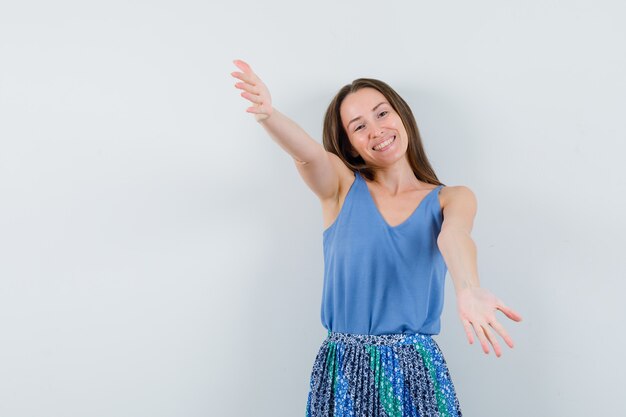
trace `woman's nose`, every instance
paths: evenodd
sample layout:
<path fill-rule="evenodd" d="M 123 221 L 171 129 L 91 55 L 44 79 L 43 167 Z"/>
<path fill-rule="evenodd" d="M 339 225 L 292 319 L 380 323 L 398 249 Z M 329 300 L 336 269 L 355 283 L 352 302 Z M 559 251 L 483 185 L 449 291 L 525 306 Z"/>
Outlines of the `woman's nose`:
<path fill-rule="evenodd" d="M 384 131 L 383 129 L 376 126 L 374 126 L 371 131 L 371 136 L 374 137 L 379 137 L 384 135 Z"/>

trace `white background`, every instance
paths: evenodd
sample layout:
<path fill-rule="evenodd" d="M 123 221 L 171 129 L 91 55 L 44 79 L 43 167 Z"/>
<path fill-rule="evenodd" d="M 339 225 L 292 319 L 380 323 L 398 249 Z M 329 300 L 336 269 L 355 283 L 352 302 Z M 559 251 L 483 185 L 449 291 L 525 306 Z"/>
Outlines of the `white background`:
<path fill-rule="evenodd" d="M 500 358 L 482 353 L 479 344 L 469 345 L 457 316 L 453 286 L 448 274 L 441 334 L 435 337 L 444 352 L 465 416 L 581 416 L 624 413 L 621 385 L 625 369 L 623 349 L 625 220 L 624 116 L 626 107 L 625 6 L 620 1 L 314 1 L 242 1 L 219 4 L 202 1 L 3 1 L 0 6 L 0 384 L 2 417 L 95 417 L 304 416 L 311 366 L 326 333 L 319 320 L 323 273 L 321 205 L 299 176 L 289 155 L 276 145 L 245 109 L 249 104 L 234 86 L 232 59 L 245 59 L 269 86 L 275 107 L 295 120 L 321 143 L 322 114 L 338 89 L 358 77 L 374 77 L 389 83 L 412 107 L 434 170 L 445 185 L 466 185 L 476 193 L 479 208 L 474 227 L 481 283 L 522 314 L 525 320 L 518 324 L 497 313 L 517 344 Z"/>

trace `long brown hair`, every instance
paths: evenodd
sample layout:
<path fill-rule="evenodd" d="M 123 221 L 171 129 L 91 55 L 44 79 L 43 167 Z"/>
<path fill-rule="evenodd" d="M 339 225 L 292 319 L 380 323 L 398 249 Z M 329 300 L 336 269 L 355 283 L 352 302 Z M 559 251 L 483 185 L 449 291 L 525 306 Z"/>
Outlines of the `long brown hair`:
<path fill-rule="evenodd" d="M 347 95 L 367 87 L 376 89 L 383 94 L 400 117 L 408 135 L 408 144 L 407 153 L 408 161 L 417 179 L 424 182 L 437 185 L 446 185 L 439 181 L 426 155 L 415 119 L 409 105 L 389 85 L 380 80 L 368 78 L 359 78 L 342 87 L 332 100 L 326 112 L 323 127 L 323 145 L 326 151 L 336 154 L 353 172 L 358 171 L 370 181 L 374 179 L 374 171 L 368 167 L 362 157 L 355 152 L 341 121 L 340 110 L 341 104 Z"/>

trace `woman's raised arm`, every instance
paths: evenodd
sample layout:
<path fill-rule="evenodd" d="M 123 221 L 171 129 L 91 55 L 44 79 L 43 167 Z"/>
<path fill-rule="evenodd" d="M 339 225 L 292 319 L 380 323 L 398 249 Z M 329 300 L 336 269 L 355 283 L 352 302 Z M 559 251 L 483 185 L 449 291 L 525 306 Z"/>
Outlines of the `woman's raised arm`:
<path fill-rule="evenodd" d="M 337 156 L 328 152 L 297 124 L 285 115 L 272 107 L 271 96 L 267 87 L 245 62 L 240 60 L 234 60 L 235 65 L 244 72 L 231 72 L 232 76 L 242 81 L 235 84 L 237 88 L 244 90 L 240 95 L 254 104 L 245 111 L 255 114 L 255 118 L 265 129 L 275 142 L 293 158 L 300 173 L 306 183 L 320 199 L 333 198 L 337 196 L 339 187 L 339 174 L 348 175 L 350 171 Z"/>

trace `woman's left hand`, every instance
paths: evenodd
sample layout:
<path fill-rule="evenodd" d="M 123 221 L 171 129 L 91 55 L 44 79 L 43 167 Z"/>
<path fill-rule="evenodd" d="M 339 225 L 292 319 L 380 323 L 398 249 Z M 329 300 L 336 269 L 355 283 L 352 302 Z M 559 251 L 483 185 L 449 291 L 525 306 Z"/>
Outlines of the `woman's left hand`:
<path fill-rule="evenodd" d="M 509 318 L 518 322 L 523 319 L 520 315 L 508 307 L 499 299 L 486 289 L 478 287 L 471 287 L 459 291 L 456 295 L 458 312 L 466 332 L 470 344 L 473 344 L 472 325 L 474 331 L 478 337 L 485 353 L 489 354 L 489 348 L 488 341 L 492 344 L 497 357 L 501 357 L 501 349 L 498 342 L 489 327 L 490 325 L 503 338 L 509 347 L 514 348 L 512 340 L 502 325 L 497 321 L 495 313 L 497 309 L 501 311 Z"/>

